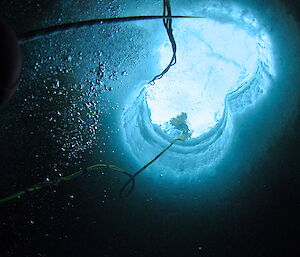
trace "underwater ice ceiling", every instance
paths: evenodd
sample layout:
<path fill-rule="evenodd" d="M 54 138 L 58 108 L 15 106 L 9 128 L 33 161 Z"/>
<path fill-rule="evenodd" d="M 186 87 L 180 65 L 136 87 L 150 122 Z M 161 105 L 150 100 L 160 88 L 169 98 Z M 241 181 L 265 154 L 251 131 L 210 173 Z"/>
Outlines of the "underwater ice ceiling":
<path fill-rule="evenodd" d="M 263 156 L 260 151 L 266 151 L 270 142 L 276 142 L 284 126 L 288 127 L 299 108 L 295 108 L 299 94 L 299 28 L 297 22 L 278 1 L 244 0 L 229 1 L 171 0 L 173 15 L 205 16 L 205 19 L 173 19 L 174 34 L 177 45 L 177 62 L 161 80 L 155 81 L 155 85 L 146 84 L 163 70 L 170 59 L 171 47 L 162 20 L 147 20 L 88 26 L 48 36 L 23 44 L 24 71 L 19 90 L 9 106 L 11 112 L 2 112 L 1 139 L 8 138 L 11 131 L 16 131 L 15 136 L 19 136 L 18 140 L 36 151 L 31 154 L 36 161 L 46 163 L 53 171 L 66 170 L 72 165 L 79 167 L 86 161 L 85 157 L 117 164 L 129 171 L 137 170 L 151 160 L 180 133 L 187 132 L 192 137 L 184 142 L 177 142 L 146 170 L 145 175 L 160 177 L 161 171 L 170 176 L 200 174 L 204 171 L 223 172 L 226 166 L 231 171 L 233 166 L 250 167 L 257 156 Z M 123 17 L 137 15 L 162 15 L 162 1 L 154 0 L 142 2 L 122 0 L 113 2 L 114 8 L 106 9 L 108 3 L 92 1 L 87 3 L 80 2 L 80 8 L 72 10 L 85 10 L 77 13 L 68 13 L 71 3 L 66 2 L 46 19 L 37 20 L 34 27 L 28 26 L 24 31 L 56 25 L 59 18 L 64 23 L 101 17 Z M 37 134 L 47 135 L 47 145 L 53 146 L 53 159 L 47 154 L 41 155 L 45 148 L 38 149 L 32 139 Z M 25 128 L 28 136 L 24 136 L 24 121 L 29 121 L 30 126 Z"/>
<path fill-rule="evenodd" d="M 177 45 L 177 63 L 161 79 L 149 84 L 142 84 L 127 102 L 123 117 L 124 137 L 131 152 L 139 162 L 146 162 L 160 150 L 182 133 L 188 134 L 191 138 L 183 142 L 178 142 L 156 163 L 156 168 L 171 170 L 179 174 L 187 173 L 193 166 L 193 171 L 216 164 L 226 151 L 232 135 L 232 115 L 243 112 L 247 107 L 255 104 L 261 94 L 267 94 L 270 79 L 274 76 L 271 43 L 267 35 L 255 19 L 250 19 L 242 16 L 242 12 L 237 9 L 232 14 L 224 13 L 224 10 L 212 9 L 211 14 L 202 19 L 175 20 L 173 32 Z M 172 56 L 171 45 L 167 39 L 158 47 L 158 66 L 162 70 L 167 66 Z M 215 17 L 217 13 L 219 17 Z"/>
<path fill-rule="evenodd" d="M 147 90 L 146 97 L 150 113 L 152 123 L 158 125 L 167 133 L 172 134 L 172 130 L 176 129 L 174 125 L 170 124 L 170 121 L 182 113 L 186 113 L 187 119 L 192 138 L 197 137 L 206 132 L 215 125 L 224 116 L 225 99 L 228 94 L 238 89 L 245 83 L 254 76 L 260 61 L 270 65 L 270 45 L 266 37 L 265 38 L 250 34 L 245 30 L 234 24 L 221 24 L 216 21 L 208 19 L 204 19 L 200 21 L 190 20 L 176 21 L 175 36 L 178 47 L 177 54 L 177 62 L 163 78 L 156 81 L 154 85 L 150 84 L 146 86 Z M 172 57 L 171 46 L 170 42 L 166 42 L 159 48 L 161 69 L 167 66 L 169 61 Z M 265 59 L 260 60 L 261 52 Z"/>

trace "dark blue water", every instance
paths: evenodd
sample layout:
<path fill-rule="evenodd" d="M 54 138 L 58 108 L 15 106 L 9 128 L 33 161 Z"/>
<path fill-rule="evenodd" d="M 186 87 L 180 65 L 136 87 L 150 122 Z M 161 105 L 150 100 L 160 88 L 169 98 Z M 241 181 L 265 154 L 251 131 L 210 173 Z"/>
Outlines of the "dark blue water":
<path fill-rule="evenodd" d="M 146 171 L 137 178 L 135 190 L 128 199 L 120 199 L 117 194 L 127 178 L 121 174 L 108 170 L 91 173 L 69 182 L 28 194 L 22 198 L 0 205 L 0 257 L 71 256 L 111 257 L 115 256 L 160 257 L 203 256 L 212 257 L 255 256 L 260 257 L 297 256 L 299 227 L 299 173 L 300 169 L 299 150 L 300 144 L 299 87 L 299 75 L 288 65 L 289 59 L 283 59 L 281 64 L 277 64 L 277 87 L 271 91 L 272 98 L 267 98 L 255 110 L 237 118 L 232 144 L 223 161 L 214 168 L 214 172 L 202 175 L 195 174 L 179 179 L 169 176 L 162 170 Z M 129 82 L 141 80 L 142 70 L 147 78 L 154 72 L 151 68 L 143 70 L 148 59 L 153 60 L 153 53 L 148 51 L 153 45 L 145 39 L 150 37 L 149 30 L 144 31 L 141 25 L 123 25 L 97 27 L 70 32 L 50 38 L 22 45 L 24 60 L 20 88 L 11 102 L 0 110 L 0 196 L 5 196 L 47 179 L 53 180 L 98 162 L 118 165 L 133 173 L 140 167 L 129 153 L 123 142 L 118 118 L 122 113 L 126 95 L 133 90 Z M 129 8 L 137 6 L 135 13 L 144 9 L 134 1 L 83 2 L 79 1 L 5 1 L 0 2 L 0 15 L 9 21 L 18 34 L 33 29 L 61 23 L 98 17 L 110 17 L 130 12 Z M 284 39 L 277 38 L 276 56 L 296 56 L 299 45 L 290 43 L 287 50 L 283 46 Z M 299 17 L 300 8 L 292 1 L 286 1 L 285 5 L 290 7 L 286 13 Z M 268 13 L 271 9 L 273 1 L 261 1 Z M 291 39 L 296 28 L 286 22 Z M 153 8 L 157 6 L 160 14 L 160 1 L 153 1 Z M 285 91 L 278 85 L 285 82 Z M 140 37 L 146 40 L 136 40 Z"/>

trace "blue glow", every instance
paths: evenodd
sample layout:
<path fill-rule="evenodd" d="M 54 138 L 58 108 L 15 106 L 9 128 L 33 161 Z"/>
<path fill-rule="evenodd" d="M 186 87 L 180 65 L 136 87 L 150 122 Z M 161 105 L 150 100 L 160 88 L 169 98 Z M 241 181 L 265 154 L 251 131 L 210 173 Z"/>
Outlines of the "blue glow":
<path fill-rule="evenodd" d="M 216 125 L 223 115 L 226 95 L 239 87 L 242 81 L 246 80 L 254 75 L 259 54 L 256 46 L 257 40 L 254 35 L 250 35 L 244 30 L 233 24 L 228 24 L 224 25 L 212 20 L 206 19 L 198 21 L 190 20 L 185 20 L 175 23 L 174 36 L 175 36 L 178 48 L 176 65 L 161 79 L 156 81 L 155 85 L 147 85 L 147 103 L 150 109 L 152 123 L 159 125 L 165 131 L 171 133 L 172 127 L 169 121 L 181 113 L 186 113 L 189 127 L 192 132 L 192 137 L 197 137 Z M 166 42 L 161 45 L 159 50 L 160 56 L 160 63 L 161 69 L 167 66 L 172 55 L 170 43 Z"/>
<path fill-rule="evenodd" d="M 202 171 L 217 164 L 225 154 L 232 138 L 233 128 L 232 120 L 235 114 L 243 112 L 248 106 L 254 106 L 260 97 L 259 96 L 267 93 L 270 80 L 275 75 L 272 62 L 271 45 L 267 35 L 258 25 L 257 21 L 253 19 L 235 20 L 234 16 L 237 12 L 228 18 L 225 13 L 221 20 L 217 18 L 198 20 L 183 20 L 174 22 L 174 34 L 178 48 L 177 57 L 177 62 L 162 79 L 155 81 L 155 85 L 146 85 L 142 83 L 128 101 L 124 112 L 122 125 L 126 144 L 140 164 L 147 162 L 163 149 L 180 133 L 171 121 L 177 117 L 186 117 L 188 127 L 191 132 L 191 138 L 184 142 L 178 142 L 156 162 L 152 165 L 152 169 L 159 170 L 165 170 L 178 176 L 188 173 Z M 172 54 L 169 42 L 165 40 L 159 47 L 157 64 L 161 71 L 168 63 Z"/>

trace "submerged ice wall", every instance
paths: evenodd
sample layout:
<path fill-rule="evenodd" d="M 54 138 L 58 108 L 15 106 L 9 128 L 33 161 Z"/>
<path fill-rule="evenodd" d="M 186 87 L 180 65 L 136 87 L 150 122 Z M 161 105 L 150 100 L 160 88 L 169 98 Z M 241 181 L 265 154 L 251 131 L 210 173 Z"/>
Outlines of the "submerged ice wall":
<path fill-rule="evenodd" d="M 271 44 L 263 28 L 259 26 L 256 20 L 243 16 L 243 11 L 237 8 L 232 12 L 222 9 L 212 8 L 205 13 L 205 19 L 174 22 L 174 34 L 178 48 L 176 65 L 160 80 L 156 81 L 154 85 L 141 85 L 127 104 L 123 119 L 124 135 L 133 155 L 142 163 L 149 160 L 165 147 L 177 136 L 168 125 L 170 120 L 182 112 L 186 113 L 192 134 L 191 138 L 183 142 L 178 142 L 154 164 L 155 168 L 174 171 L 178 174 L 199 171 L 208 166 L 215 165 L 223 156 L 231 140 L 232 134 L 232 115 L 237 112 L 241 112 L 249 105 L 254 104 L 261 94 L 266 93 L 270 80 L 274 74 L 271 52 Z M 162 70 L 166 65 L 171 54 L 165 52 L 169 42 L 163 42 L 160 51 L 160 65 Z M 197 11 L 189 15 L 200 15 Z"/>

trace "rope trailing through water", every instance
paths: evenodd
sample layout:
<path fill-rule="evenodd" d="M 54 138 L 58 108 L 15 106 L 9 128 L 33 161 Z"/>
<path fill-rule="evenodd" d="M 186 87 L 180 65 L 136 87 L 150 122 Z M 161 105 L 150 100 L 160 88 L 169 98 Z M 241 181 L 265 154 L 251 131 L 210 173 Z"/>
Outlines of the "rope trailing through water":
<path fill-rule="evenodd" d="M 161 73 L 157 75 L 148 83 L 153 84 L 154 84 L 155 80 L 158 80 L 162 78 L 169 70 L 172 66 L 176 64 L 176 52 L 177 48 L 174 36 L 173 37 L 172 22 L 172 13 L 171 9 L 170 0 L 164 0 L 163 16 L 166 17 L 163 19 L 163 23 L 165 27 L 170 41 L 172 46 L 173 54 L 171 60 L 169 64 Z"/>
<path fill-rule="evenodd" d="M 80 170 L 71 174 L 67 176 L 62 177 L 57 180 L 50 181 L 40 182 L 26 189 L 13 194 L 7 197 L 0 199 L 0 204 L 11 200 L 20 198 L 26 194 L 31 192 L 40 190 L 47 187 L 56 186 L 63 182 L 67 182 L 72 180 L 78 177 L 86 174 L 94 170 L 101 169 L 105 168 L 110 169 L 125 175 L 129 177 L 130 179 L 130 186 L 129 190 L 133 191 L 133 189 L 135 185 L 135 181 L 132 175 L 118 166 L 105 164 L 95 164 L 95 165 L 87 167 L 86 169 Z"/>
<path fill-rule="evenodd" d="M 162 72 L 154 77 L 149 83 L 150 84 L 154 84 L 155 80 L 158 80 L 162 78 L 169 70 L 172 66 L 176 64 L 176 52 L 177 48 L 174 36 L 173 37 L 172 22 L 172 13 L 171 9 L 170 0 L 163 0 L 163 23 L 168 35 L 170 42 L 171 42 L 173 54 L 169 64 L 168 65 Z M 167 147 L 161 152 L 152 160 L 145 165 L 135 173 L 133 175 L 124 185 L 120 191 L 120 197 L 123 198 L 127 197 L 131 194 L 134 187 L 132 187 L 126 192 L 127 187 L 131 184 L 135 177 L 138 175 L 150 165 L 155 161 L 164 153 L 178 140 L 184 140 L 183 137 L 178 137 Z"/>
<path fill-rule="evenodd" d="M 105 24 L 121 23 L 125 22 L 136 21 L 140 21 L 168 19 L 202 19 L 207 17 L 195 16 L 169 16 L 159 15 L 157 16 L 132 16 L 124 17 L 106 18 L 102 18 L 76 22 L 70 23 L 61 24 L 45 28 L 43 28 L 31 31 L 18 35 L 18 41 L 21 45 L 32 41 L 50 36 L 71 30 L 98 25 Z"/>
<path fill-rule="evenodd" d="M 172 18 L 203 18 L 205 17 L 187 16 L 172 16 L 170 0 L 164 0 L 163 12 L 163 16 L 137 16 L 118 18 L 99 19 L 73 23 L 64 24 L 29 32 L 19 36 L 19 42 L 22 43 L 30 41 L 56 33 L 86 26 L 92 26 L 98 24 L 119 22 L 154 19 L 163 19 L 163 23 L 172 46 L 173 54 L 169 65 L 159 74 L 154 77 L 149 83 L 153 84 L 155 80 L 161 79 L 169 70 L 172 66 L 176 64 L 176 48 L 177 50 L 175 39 L 173 35 L 172 24 Z M 137 176 L 167 151 L 177 140 L 185 141 L 189 135 L 181 135 L 174 140 L 154 158 L 133 174 L 133 175 L 115 165 L 99 164 L 87 167 L 86 169 L 78 171 L 55 181 L 49 181 L 37 183 L 33 186 L 4 198 L 0 199 L 0 204 L 18 198 L 20 198 L 27 193 L 42 189 L 46 187 L 57 186 L 62 182 L 67 182 L 96 169 L 103 168 L 107 168 L 116 171 L 129 177 L 128 181 L 124 184 L 119 193 L 120 198 L 126 198 L 131 194 L 135 186 L 135 177 Z"/>
<path fill-rule="evenodd" d="M 129 177 L 128 181 L 124 185 L 120 190 L 119 195 L 121 198 L 125 198 L 129 196 L 133 192 L 135 185 L 135 177 L 143 171 L 155 161 L 163 154 L 178 140 L 184 141 L 187 137 L 186 135 L 182 135 L 174 140 L 162 151 L 154 158 L 133 174 L 133 175 L 118 166 L 105 164 L 96 164 L 83 169 L 66 176 L 62 177 L 57 180 L 50 181 L 40 182 L 22 191 L 13 194 L 7 197 L 0 199 L 0 204 L 4 203 L 11 200 L 20 198 L 26 194 L 31 192 L 40 190 L 47 187 L 56 186 L 63 182 L 67 182 L 72 180 L 78 177 L 86 174 L 94 170 L 105 168 L 110 169 L 125 175 Z"/>
<path fill-rule="evenodd" d="M 176 64 L 176 52 L 177 48 L 172 28 L 172 19 L 181 19 L 185 18 L 192 19 L 201 19 L 206 18 L 201 16 L 172 16 L 170 0 L 163 0 L 163 16 L 138 16 L 120 17 L 110 18 L 96 19 L 84 21 L 80 21 L 72 23 L 61 24 L 54 26 L 49 27 L 27 32 L 18 36 L 18 40 L 20 44 L 23 44 L 35 40 L 70 30 L 84 27 L 88 27 L 100 24 L 109 23 L 117 23 L 133 21 L 148 20 L 162 19 L 170 41 L 172 46 L 173 54 L 170 62 L 168 66 L 159 74 L 154 77 L 149 83 L 153 84 L 155 80 L 161 79 L 169 70 L 172 66 Z"/>
<path fill-rule="evenodd" d="M 163 154 L 178 140 L 185 140 L 185 138 L 184 138 L 179 137 L 174 140 L 162 151 L 154 158 L 137 171 L 133 174 L 123 186 L 121 189 L 119 194 L 120 198 L 125 198 L 129 196 L 132 192 L 134 188 L 134 185 L 132 188 L 132 186 L 127 190 L 126 190 L 129 185 L 132 184 L 135 179 L 135 177 L 141 173 L 143 171 L 155 161 Z"/>

